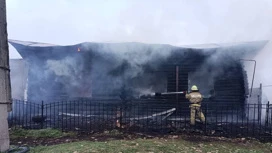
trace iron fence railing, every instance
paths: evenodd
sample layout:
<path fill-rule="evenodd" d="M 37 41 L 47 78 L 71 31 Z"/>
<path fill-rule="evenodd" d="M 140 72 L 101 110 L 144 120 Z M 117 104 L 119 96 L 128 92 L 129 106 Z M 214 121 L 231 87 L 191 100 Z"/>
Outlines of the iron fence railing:
<path fill-rule="evenodd" d="M 265 104 L 249 104 L 243 105 L 235 103 L 224 104 L 212 103 L 202 103 L 201 110 L 205 116 L 205 123 L 196 118 L 196 125 L 190 125 L 191 117 L 189 103 L 186 104 L 157 99 L 148 99 L 146 100 L 137 100 L 126 102 L 119 100 L 88 100 L 66 101 L 47 103 L 42 102 L 38 103 L 17 100 L 13 100 L 13 111 L 9 113 L 8 121 L 10 127 L 31 129 L 52 128 L 56 128 L 65 131 L 78 131 L 95 132 L 116 129 L 116 128 L 129 131 L 144 132 L 163 133 L 188 132 L 192 131 L 208 135 L 234 137 L 251 137 L 269 140 L 272 140 L 272 107 L 269 103 Z M 196 117 L 198 116 L 196 111 Z"/>

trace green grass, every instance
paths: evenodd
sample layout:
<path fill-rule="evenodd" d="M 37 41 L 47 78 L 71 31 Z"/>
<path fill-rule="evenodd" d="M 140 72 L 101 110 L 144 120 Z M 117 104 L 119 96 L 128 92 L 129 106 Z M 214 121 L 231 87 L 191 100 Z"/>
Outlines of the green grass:
<path fill-rule="evenodd" d="M 32 130 L 18 129 L 14 129 L 10 131 L 10 137 L 11 139 L 20 138 L 27 138 L 25 137 L 32 138 L 57 138 L 65 136 L 72 136 L 75 134 L 73 133 L 67 133 L 61 132 L 61 131 L 56 129 L 52 129 L 48 128 L 49 129 Z"/>
<path fill-rule="evenodd" d="M 156 138 L 152 139 L 147 139 L 125 140 L 115 140 L 104 142 L 91 142 L 85 141 L 69 143 L 50 146 L 40 146 L 31 148 L 30 153 L 90 153 L 94 152 L 101 153 L 120 153 L 118 152 L 127 153 L 135 153 L 137 152 L 142 153 L 146 152 L 147 153 L 163 153 L 190 152 L 195 153 L 199 152 L 199 153 L 203 152 L 209 153 L 228 153 L 232 152 L 239 153 L 246 153 L 250 152 L 259 153 L 267 153 L 272 152 L 272 144 L 267 142 L 267 144 L 256 142 L 252 142 L 248 144 L 242 144 L 230 142 L 218 142 L 220 141 L 212 142 L 206 142 L 202 143 L 192 142 L 181 139 L 163 139 Z"/>
<path fill-rule="evenodd" d="M 188 140 L 178 136 L 172 137 L 167 138 L 161 138 L 143 139 L 143 138 L 124 140 L 109 140 L 105 139 L 104 142 L 92 141 L 84 141 L 65 143 L 56 145 L 46 146 L 37 146 L 31 148 L 30 153 L 90 153 L 94 152 L 101 153 L 143 153 L 174 153 L 178 152 L 207 153 L 246 153 L 250 152 L 261 153 L 268 153 L 272 152 L 272 143 L 260 143 L 260 142 L 251 140 L 247 141 L 239 141 L 225 140 L 220 141 L 209 139 L 209 142 L 205 142 L 205 137 L 201 137 L 201 140 L 198 142 Z M 28 130 L 20 129 L 15 130 L 13 129 L 10 133 L 11 138 L 46 138 L 44 139 L 46 142 L 47 138 L 60 138 L 66 136 L 71 136 L 71 138 L 77 134 L 73 133 L 62 133 L 61 131 L 54 129 Z M 103 136 L 107 137 L 113 136 L 126 135 L 118 130 L 114 130 L 112 131 L 105 131 L 104 133 L 100 133 L 92 135 L 89 137 Z"/>

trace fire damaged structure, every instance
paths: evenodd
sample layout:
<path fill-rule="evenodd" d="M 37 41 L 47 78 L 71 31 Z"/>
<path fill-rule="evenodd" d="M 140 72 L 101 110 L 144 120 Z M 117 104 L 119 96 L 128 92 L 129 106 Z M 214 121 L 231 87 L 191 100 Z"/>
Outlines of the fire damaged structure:
<path fill-rule="evenodd" d="M 220 116 L 221 121 L 220 124 L 224 124 L 231 118 L 238 123 L 241 120 L 254 120 L 261 117 L 260 111 L 255 111 L 255 104 L 261 104 L 260 100 L 254 101 L 250 100 L 262 95 L 256 94 L 260 90 L 255 88 L 256 93 L 252 94 L 252 88 L 249 84 L 248 75 L 253 75 L 247 73 L 244 67 L 244 59 L 252 59 L 265 45 L 268 41 L 262 41 L 231 44 L 221 44 L 186 46 L 179 47 L 175 46 L 158 44 L 128 43 L 83 43 L 67 46 L 63 46 L 13 40 L 9 40 L 9 43 L 16 48 L 27 64 L 28 73 L 26 87 L 27 101 L 33 102 L 37 105 L 42 104 L 43 108 L 47 106 L 54 109 L 48 113 L 43 110 L 35 113 L 47 117 L 54 126 L 59 127 L 60 123 L 52 123 L 57 115 L 57 119 L 67 119 L 61 123 L 62 129 L 64 124 L 69 128 L 67 118 L 72 117 L 74 121 L 78 122 L 78 127 L 85 128 L 84 124 L 91 124 L 97 115 L 102 115 L 105 122 L 110 122 L 109 118 L 114 118 L 114 125 L 124 128 L 133 126 L 140 123 L 144 125 L 143 120 L 150 120 L 154 121 L 160 118 L 160 122 L 165 121 L 164 127 L 181 127 L 182 121 L 186 121 L 189 115 L 189 103 L 184 94 L 157 94 L 161 93 L 184 92 L 191 88 L 192 85 L 197 85 L 202 95 L 204 95 L 203 110 L 208 122 L 217 122 Z M 254 104 L 254 108 L 246 106 L 247 103 Z M 250 113 L 254 110 L 254 117 L 250 117 Z M 86 128 L 99 125 L 94 123 Z M 93 103 L 99 103 L 99 109 L 95 111 L 98 105 Z M 238 112 L 235 116 L 231 115 L 234 112 Z M 267 115 L 267 120 L 272 120 Z M 59 107 L 59 105 L 65 105 L 65 107 Z M 75 117 L 79 117 L 76 121 Z"/>
<path fill-rule="evenodd" d="M 9 43 L 16 48 L 27 64 L 28 68 L 27 96 L 29 101 L 48 101 L 66 100 L 78 98 L 118 98 L 122 95 L 132 98 L 147 98 L 155 92 L 169 92 L 188 91 L 189 87 L 195 84 L 200 88 L 200 92 L 218 103 L 226 103 L 231 102 L 244 103 L 247 96 L 249 95 L 247 75 L 244 69 L 242 59 L 252 58 L 267 43 L 265 41 L 235 44 L 227 44 L 208 46 L 202 46 L 176 47 L 168 45 L 152 45 L 137 43 L 105 44 L 93 43 L 85 43 L 69 46 L 61 46 L 21 41 L 9 40 Z M 171 95 L 163 98 L 179 99 L 180 103 L 184 101 L 184 95 Z"/>

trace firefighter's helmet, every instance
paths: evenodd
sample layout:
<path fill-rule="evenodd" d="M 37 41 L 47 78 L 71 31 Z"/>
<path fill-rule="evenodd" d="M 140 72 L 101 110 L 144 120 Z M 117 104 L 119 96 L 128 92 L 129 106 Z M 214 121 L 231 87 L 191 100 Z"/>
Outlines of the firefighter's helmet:
<path fill-rule="evenodd" d="M 191 88 L 192 91 L 198 91 L 198 87 L 195 85 L 194 84 Z"/>

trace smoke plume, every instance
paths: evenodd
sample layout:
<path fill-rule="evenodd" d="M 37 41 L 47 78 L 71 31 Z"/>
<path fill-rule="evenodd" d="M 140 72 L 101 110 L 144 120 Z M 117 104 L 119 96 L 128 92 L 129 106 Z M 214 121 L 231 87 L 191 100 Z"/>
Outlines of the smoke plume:
<path fill-rule="evenodd" d="M 271 40 L 270 40 L 263 49 L 262 49 L 254 56 L 250 58 L 256 61 L 256 69 L 255 73 L 254 84 L 253 83 L 254 88 L 259 88 L 261 83 L 263 86 L 263 94 L 267 96 L 267 100 L 270 100 L 272 99 L 272 95 L 271 94 L 272 90 L 272 86 L 270 88 L 270 85 L 272 85 L 272 80 L 271 64 L 271 60 L 268 60 L 272 58 L 271 49 L 272 51 L 272 44 Z M 253 78 L 254 63 L 247 63 L 246 68 L 246 69 L 248 72 L 248 79 L 251 81 Z M 267 101 L 266 102 L 263 103 L 267 103 Z"/>
<path fill-rule="evenodd" d="M 41 76 L 47 80 L 54 78 L 52 81 L 53 84 L 59 84 L 58 88 L 64 90 L 71 97 L 91 97 L 93 94 L 106 96 L 119 95 L 122 90 L 133 91 L 132 95 L 135 96 L 149 92 L 161 91 L 165 89 L 166 82 L 166 78 L 165 74 L 158 73 L 156 72 L 165 62 L 167 58 L 171 55 L 172 51 L 175 47 L 168 45 L 149 45 L 138 43 L 107 44 L 93 44 L 85 43 L 78 53 L 63 55 L 63 58 L 59 59 L 51 59 L 44 61 L 45 65 L 44 67 L 45 71 L 38 70 L 34 73 L 36 74 L 40 72 Z M 47 88 L 53 88 L 52 86 Z"/>

